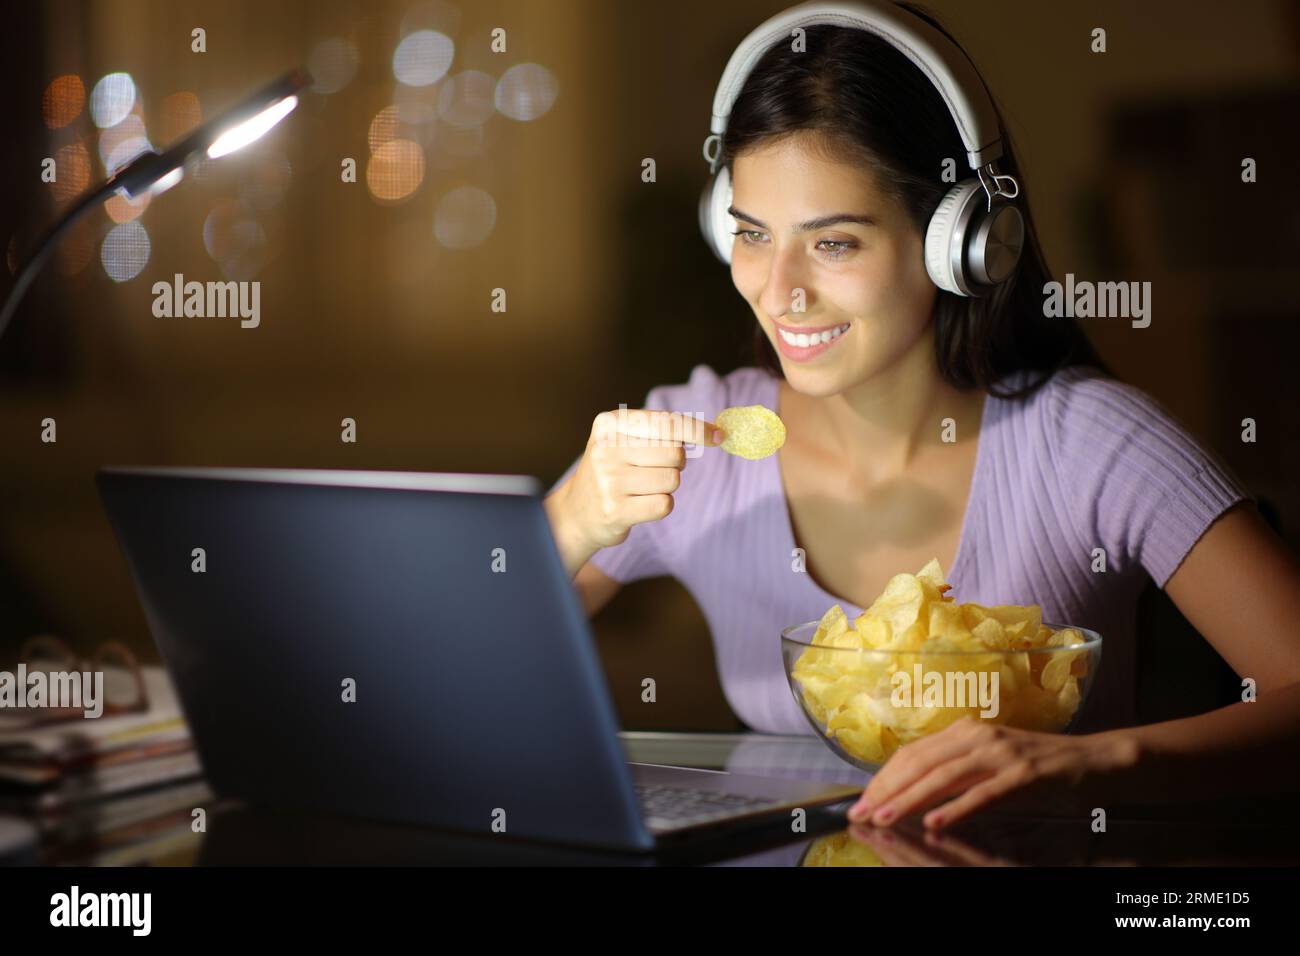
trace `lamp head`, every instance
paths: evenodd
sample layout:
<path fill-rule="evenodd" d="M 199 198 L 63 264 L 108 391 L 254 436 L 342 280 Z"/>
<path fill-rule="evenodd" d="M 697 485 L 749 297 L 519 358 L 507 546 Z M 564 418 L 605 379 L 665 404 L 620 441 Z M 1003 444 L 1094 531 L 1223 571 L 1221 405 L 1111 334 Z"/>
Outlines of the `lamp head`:
<path fill-rule="evenodd" d="M 259 139 L 297 106 L 299 93 L 313 82 L 309 72 L 296 68 L 248 97 L 236 106 L 197 128 L 161 153 L 150 151 L 141 155 L 113 176 L 108 184 L 131 201 L 146 193 L 162 192 L 181 179 L 185 162 L 192 156 L 202 153 L 211 159 L 226 155 Z"/>

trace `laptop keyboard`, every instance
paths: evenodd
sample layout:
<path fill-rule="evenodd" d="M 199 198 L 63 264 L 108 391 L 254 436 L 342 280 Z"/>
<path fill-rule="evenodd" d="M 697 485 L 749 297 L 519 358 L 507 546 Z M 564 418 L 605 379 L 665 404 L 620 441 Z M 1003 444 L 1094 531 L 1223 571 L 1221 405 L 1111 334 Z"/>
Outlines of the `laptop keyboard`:
<path fill-rule="evenodd" d="M 634 788 L 640 802 L 647 826 L 651 828 L 661 827 L 678 827 L 732 816 L 767 807 L 780 806 L 782 801 L 729 793 L 658 785 L 634 784 Z"/>

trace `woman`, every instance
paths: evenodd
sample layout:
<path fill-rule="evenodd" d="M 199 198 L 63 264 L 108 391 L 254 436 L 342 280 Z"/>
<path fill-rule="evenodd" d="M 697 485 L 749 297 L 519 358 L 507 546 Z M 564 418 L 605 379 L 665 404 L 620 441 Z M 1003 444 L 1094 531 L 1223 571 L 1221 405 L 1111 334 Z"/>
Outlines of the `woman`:
<path fill-rule="evenodd" d="M 718 443 L 711 421 L 722 407 L 761 404 L 778 411 L 789 437 L 778 454 L 754 463 L 706 448 L 691 466 L 680 443 L 640 448 L 607 436 L 647 436 L 646 423 L 598 415 L 586 450 L 550 492 L 545 503 L 560 552 L 591 614 L 626 582 L 671 574 L 689 589 L 710 622 L 724 691 L 735 712 L 757 731 L 807 734 L 810 729 L 787 688 L 776 633 L 780 626 L 818 618 L 836 602 L 853 618 L 898 574 L 939 558 L 959 602 L 1041 604 L 1045 619 L 1093 628 L 1105 638 L 1103 663 L 1074 736 L 1050 735 L 964 721 L 901 748 L 872 780 L 849 818 L 883 825 L 924 810 L 926 827 L 944 826 L 1005 798 L 1082 797 L 1087 805 L 1215 797 L 1229 791 L 1300 786 L 1300 634 L 1287 609 L 1300 603 L 1300 563 L 1262 520 L 1235 475 L 1144 392 L 1112 378 L 1073 319 L 1044 317 L 1045 269 L 1010 140 L 1003 136 L 1002 170 L 1019 178 L 1027 241 L 1016 274 L 988 297 L 963 298 L 935 287 L 923 262 L 924 227 L 950 184 L 938 172 L 966 150 L 937 88 L 894 46 L 860 29 L 815 25 L 800 53 L 779 42 L 757 62 L 734 104 L 721 145 L 733 185 L 732 281 L 755 315 L 756 364 L 722 376 L 699 364 L 685 384 L 652 389 L 643 407 L 679 413 L 686 442 Z M 1243 678 L 1254 679 L 1259 699 L 1190 718 L 1141 727 L 1135 724 L 1135 601 L 1150 576 Z M 816 349 L 798 345 L 809 332 L 829 339 Z"/>

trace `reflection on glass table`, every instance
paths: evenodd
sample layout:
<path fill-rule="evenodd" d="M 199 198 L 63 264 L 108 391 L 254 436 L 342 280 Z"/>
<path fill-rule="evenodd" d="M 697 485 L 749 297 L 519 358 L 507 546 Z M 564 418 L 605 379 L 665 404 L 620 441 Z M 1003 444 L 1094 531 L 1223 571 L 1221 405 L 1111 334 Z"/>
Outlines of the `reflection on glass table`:
<path fill-rule="evenodd" d="M 938 834 L 927 833 L 916 816 L 884 829 L 845 824 L 844 828 L 713 863 L 724 866 L 1075 866 L 1300 865 L 1300 827 L 1296 821 L 1297 795 L 1277 794 L 1200 804 L 1109 807 L 1105 832 L 1094 831 L 1092 814 L 1074 807 L 990 808 Z M 818 737 L 750 733 L 724 734 L 625 732 L 622 736 L 630 760 L 752 774 L 815 779 L 866 786 L 872 775 L 841 760 Z"/>

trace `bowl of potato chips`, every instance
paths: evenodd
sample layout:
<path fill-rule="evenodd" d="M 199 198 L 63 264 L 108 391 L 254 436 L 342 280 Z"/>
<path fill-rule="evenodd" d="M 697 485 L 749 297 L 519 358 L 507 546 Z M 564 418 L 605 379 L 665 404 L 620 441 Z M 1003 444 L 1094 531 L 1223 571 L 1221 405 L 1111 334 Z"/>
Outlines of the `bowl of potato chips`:
<path fill-rule="evenodd" d="M 860 768 L 875 771 L 903 744 L 937 732 L 965 716 L 1027 730 L 1067 733 L 1075 722 L 1100 663 L 1102 638 L 1087 628 L 1042 622 L 1040 606 L 959 604 L 949 595 L 940 564 L 934 559 L 917 573 L 894 575 L 881 595 L 851 623 L 838 603 L 819 620 L 786 627 L 780 635 L 787 679 L 797 702 L 818 733 L 837 755 Z"/>

